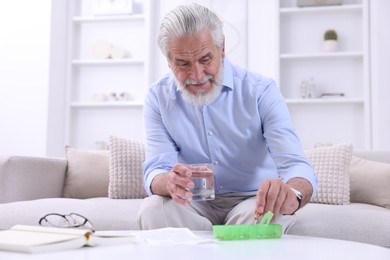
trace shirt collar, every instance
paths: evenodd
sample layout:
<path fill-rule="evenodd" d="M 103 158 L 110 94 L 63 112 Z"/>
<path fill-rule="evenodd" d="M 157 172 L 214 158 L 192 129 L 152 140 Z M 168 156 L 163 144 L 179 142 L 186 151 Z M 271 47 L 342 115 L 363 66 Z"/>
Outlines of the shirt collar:
<path fill-rule="evenodd" d="M 234 89 L 234 82 L 233 77 L 232 66 L 228 59 L 224 59 L 223 63 L 224 69 L 223 76 L 222 85 L 231 89 Z"/>

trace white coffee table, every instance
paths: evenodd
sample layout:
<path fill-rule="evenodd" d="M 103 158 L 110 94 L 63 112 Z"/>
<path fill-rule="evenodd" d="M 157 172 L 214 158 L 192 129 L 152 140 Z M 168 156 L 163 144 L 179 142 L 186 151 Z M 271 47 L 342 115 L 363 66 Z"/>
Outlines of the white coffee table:
<path fill-rule="evenodd" d="M 317 238 L 313 237 L 286 235 L 279 239 L 250 240 L 228 241 L 216 241 L 212 243 L 208 243 L 192 245 L 177 245 L 173 244 L 167 245 L 156 245 L 144 243 L 110 246 L 86 247 L 74 250 L 51 253 L 33 254 L 16 253 L 0 251 L 0 260 L 26 259 L 53 260 L 77 260 L 81 259 L 90 260 L 116 260 L 120 259 L 133 260 L 139 260 L 148 259 L 153 260 L 166 259 L 173 260 L 177 259 L 190 260 L 226 260 L 230 259 L 234 260 L 269 259 L 297 259 L 302 260 L 309 259 L 314 260 L 329 259 L 333 260 L 340 259 L 344 260 L 349 259 L 359 260 L 357 259 L 390 260 L 390 249 L 373 245 L 340 240 Z M 212 232 L 194 232 L 199 236 L 206 238 L 212 238 Z"/>

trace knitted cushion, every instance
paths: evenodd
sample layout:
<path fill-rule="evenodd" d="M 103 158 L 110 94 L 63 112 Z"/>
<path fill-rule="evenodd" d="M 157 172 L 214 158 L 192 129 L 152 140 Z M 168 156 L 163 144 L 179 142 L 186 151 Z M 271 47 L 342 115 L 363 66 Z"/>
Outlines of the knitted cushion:
<path fill-rule="evenodd" d="M 145 149 L 143 143 L 132 140 L 124 139 L 112 136 L 110 136 L 109 141 L 110 158 L 109 161 L 109 185 L 108 192 L 109 198 L 116 199 L 132 199 L 143 198 L 147 196 L 143 184 L 143 175 L 142 164 L 145 158 Z"/>
<path fill-rule="evenodd" d="M 352 144 L 338 144 L 336 145 L 324 146 L 316 148 L 312 150 L 306 150 L 305 153 L 307 157 L 312 163 L 315 169 L 318 179 L 318 188 L 317 193 L 311 200 L 311 202 L 338 205 L 350 204 L 350 189 L 349 168 L 351 163 L 352 151 Z"/>

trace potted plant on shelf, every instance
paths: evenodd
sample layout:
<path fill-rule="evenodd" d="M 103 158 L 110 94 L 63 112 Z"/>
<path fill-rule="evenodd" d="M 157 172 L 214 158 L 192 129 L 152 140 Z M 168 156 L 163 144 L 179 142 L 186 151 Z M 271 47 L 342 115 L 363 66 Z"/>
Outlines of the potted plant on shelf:
<path fill-rule="evenodd" d="M 324 51 L 329 52 L 337 51 L 338 47 L 338 36 L 335 30 L 331 29 L 328 29 L 324 34 L 324 40 L 323 47 Z"/>

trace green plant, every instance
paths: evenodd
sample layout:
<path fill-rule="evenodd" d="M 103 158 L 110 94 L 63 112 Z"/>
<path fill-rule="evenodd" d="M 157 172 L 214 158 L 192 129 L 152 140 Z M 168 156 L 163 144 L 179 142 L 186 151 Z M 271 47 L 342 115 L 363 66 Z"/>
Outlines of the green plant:
<path fill-rule="evenodd" d="M 324 39 L 325 41 L 328 40 L 334 40 L 336 41 L 338 36 L 337 35 L 336 31 L 331 29 L 329 30 L 327 30 L 324 35 Z"/>

